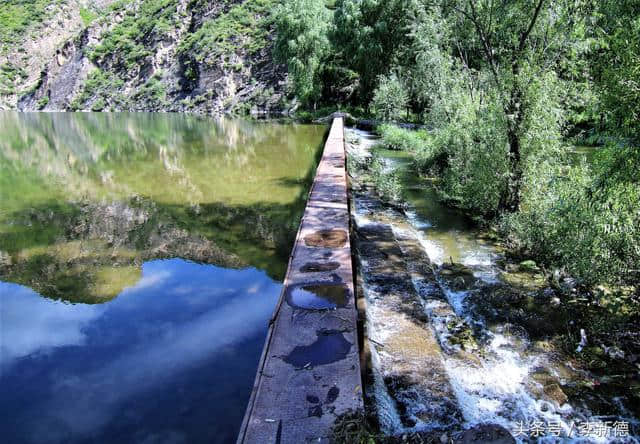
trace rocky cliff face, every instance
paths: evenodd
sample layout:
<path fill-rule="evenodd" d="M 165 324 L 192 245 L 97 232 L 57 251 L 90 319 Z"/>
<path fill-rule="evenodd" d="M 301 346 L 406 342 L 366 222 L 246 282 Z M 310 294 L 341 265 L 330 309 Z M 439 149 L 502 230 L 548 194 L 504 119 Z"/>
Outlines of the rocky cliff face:
<path fill-rule="evenodd" d="M 39 27 L 40 31 L 25 37 L 36 50 L 27 52 L 20 63 L 20 70 L 24 75 L 13 82 L 11 90 L 1 91 L 0 108 L 25 110 L 144 111 L 187 111 L 211 114 L 279 111 L 288 108 L 285 95 L 286 75 L 284 68 L 275 64 L 271 59 L 272 39 L 271 12 L 276 0 L 115 0 L 69 0 L 63 2 L 45 23 Z M 3 53 L 8 64 L 17 48 L 13 47 Z M 80 10 L 91 11 L 91 15 L 81 14 Z"/>

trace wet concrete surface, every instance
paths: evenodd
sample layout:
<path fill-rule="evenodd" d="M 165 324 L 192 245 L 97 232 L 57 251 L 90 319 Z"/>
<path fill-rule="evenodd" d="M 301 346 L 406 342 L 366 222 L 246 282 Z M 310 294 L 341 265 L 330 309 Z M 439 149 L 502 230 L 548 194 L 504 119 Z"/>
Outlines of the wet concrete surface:
<path fill-rule="evenodd" d="M 306 285 L 287 288 L 286 298 L 287 302 L 293 307 L 312 310 L 323 310 L 334 309 L 347 306 L 350 296 L 349 289 L 345 286 L 341 284 L 317 284 L 313 285 Z"/>
<path fill-rule="evenodd" d="M 342 118 L 336 118 L 333 122 L 318 169 L 292 253 L 284 284 L 283 292 L 271 322 L 252 394 L 238 438 L 238 443 L 279 443 L 328 442 L 335 419 L 349 411 L 361 411 L 363 406 L 356 322 L 356 313 L 349 233 L 349 213 Z"/>
<path fill-rule="evenodd" d="M 341 265 L 337 262 L 308 262 L 299 269 L 303 273 L 308 273 L 319 272 L 332 271 L 337 269 Z"/>
<path fill-rule="evenodd" d="M 315 342 L 307 346 L 297 346 L 287 356 L 283 358 L 284 361 L 299 369 L 306 368 L 310 368 L 321 365 L 332 363 L 345 358 L 351 349 L 353 344 L 346 340 L 343 333 L 339 331 L 320 331 Z"/>
<path fill-rule="evenodd" d="M 327 230 L 319 230 L 304 237 L 305 245 L 315 247 L 322 247 L 335 248 L 344 246 L 348 238 L 345 230 L 333 229 Z"/>
<path fill-rule="evenodd" d="M 449 430 L 461 422 L 461 414 L 456 404 L 456 398 L 447 376 L 439 343 L 428 321 L 421 298 L 412 286 L 412 276 L 403 250 L 389 222 L 393 215 L 381 211 L 372 213 L 371 219 L 356 224 L 354 242 L 361 263 L 359 269 L 367 305 L 366 333 L 371 355 L 372 382 L 367 389 L 367 395 L 376 405 L 381 431 L 390 435 L 410 430 L 427 431 L 433 429 Z M 353 212 L 357 206 L 367 205 L 382 209 L 384 205 L 371 193 L 355 193 Z"/>

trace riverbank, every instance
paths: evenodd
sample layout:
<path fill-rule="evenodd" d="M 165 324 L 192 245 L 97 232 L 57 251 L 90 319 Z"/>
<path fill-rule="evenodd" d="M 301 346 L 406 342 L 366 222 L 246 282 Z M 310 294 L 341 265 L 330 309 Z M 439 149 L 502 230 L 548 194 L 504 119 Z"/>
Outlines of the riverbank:
<path fill-rule="evenodd" d="M 533 263 L 513 255 L 494 232 L 480 230 L 463 214 L 439 204 L 434 190 L 414 175 L 404 154 L 377 149 L 371 133 L 350 130 L 347 135 L 349 153 L 355 229 L 367 240 L 358 251 L 364 292 L 367 303 L 367 334 L 369 339 L 371 375 L 367 399 L 377 423 L 383 433 L 398 436 L 415 433 L 439 438 L 446 429 L 448 438 L 461 438 L 466 431 L 490 424 L 513 433 L 520 422 L 540 421 L 546 425 L 559 423 L 566 434 L 574 424 L 613 418 L 630 424 L 631 434 L 637 434 L 638 402 L 638 375 L 633 357 L 625 353 L 625 360 L 611 348 L 604 349 L 593 337 L 576 353 L 581 338 L 572 335 L 581 329 L 591 329 L 592 318 L 575 316 L 579 305 L 594 316 L 598 307 L 583 301 L 582 289 L 567 277 L 557 276 L 557 285 L 553 285 L 548 274 Z M 453 394 L 446 418 L 460 418 L 444 427 L 432 413 L 420 419 L 419 406 L 434 404 L 419 401 L 423 395 L 443 399 L 427 387 L 396 377 L 400 367 L 409 365 L 404 357 L 384 360 L 395 352 L 384 343 L 390 337 L 389 326 L 395 325 L 379 306 L 381 299 L 387 304 L 390 289 L 403 295 L 401 300 L 414 300 L 418 307 L 411 310 L 389 310 L 413 318 L 412 324 L 421 326 L 423 338 L 434 332 L 441 364 L 432 369 L 442 368 Z M 365 245 L 373 238 L 383 238 L 399 247 L 403 264 L 395 264 L 409 274 L 413 289 L 401 286 L 395 279 L 385 280 L 366 253 L 375 250 Z M 400 198 L 390 204 L 384 201 L 385 192 L 375 187 L 386 182 L 400 184 Z M 422 352 L 433 347 L 418 347 Z M 393 276 L 403 276 L 398 269 Z"/>

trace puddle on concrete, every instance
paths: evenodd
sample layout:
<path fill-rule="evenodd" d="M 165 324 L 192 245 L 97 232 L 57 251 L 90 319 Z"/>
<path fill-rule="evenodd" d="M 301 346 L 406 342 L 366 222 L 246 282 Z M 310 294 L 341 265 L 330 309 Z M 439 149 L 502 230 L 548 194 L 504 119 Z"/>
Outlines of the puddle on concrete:
<path fill-rule="evenodd" d="M 317 247 L 336 248 L 342 247 L 346 244 L 347 238 L 347 234 L 345 230 L 337 229 L 330 229 L 328 230 L 320 230 L 305 236 L 304 241 L 307 246 Z"/>
<path fill-rule="evenodd" d="M 338 387 L 334 386 L 329 389 L 325 403 L 330 404 L 336 401 L 339 395 L 340 391 Z"/>
<path fill-rule="evenodd" d="M 337 262 L 329 261 L 331 262 L 309 262 L 302 266 L 299 270 L 303 273 L 318 272 L 324 272 L 331 271 L 335 270 L 339 268 L 340 264 Z"/>
<path fill-rule="evenodd" d="M 349 291 L 347 287 L 342 284 L 329 283 L 327 284 L 316 284 L 290 287 L 287 292 L 287 302 L 292 306 L 299 308 L 314 310 L 334 309 L 346 306 L 349 298 Z"/>
<path fill-rule="evenodd" d="M 308 366 L 312 367 L 332 363 L 344 359 L 351 349 L 352 345 L 344 336 L 343 332 L 332 330 L 320 331 L 315 342 L 307 346 L 298 346 L 294 348 L 290 354 L 283 358 L 285 362 L 297 368 L 302 368 Z"/>

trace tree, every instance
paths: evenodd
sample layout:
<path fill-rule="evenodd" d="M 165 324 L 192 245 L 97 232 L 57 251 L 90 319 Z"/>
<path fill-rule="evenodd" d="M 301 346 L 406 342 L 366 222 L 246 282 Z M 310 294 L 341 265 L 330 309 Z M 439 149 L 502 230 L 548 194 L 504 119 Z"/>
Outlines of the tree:
<path fill-rule="evenodd" d="M 328 38 L 328 31 L 331 16 L 322 0 L 287 0 L 275 10 L 275 24 L 277 35 L 274 51 L 276 60 L 287 65 L 296 96 L 306 105 L 311 104 L 315 105 L 320 97 L 322 90 L 321 76 L 325 59 L 331 50 Z"/>
<path fill-rule="evenodd" d="M 506 186 L 500 200 L 500 211 L 515 212 L 519 208 L 523 174 L 523 141 L 525 137 L 527 116 L 536 98 L 530 95 L 536 91 L 531 88 L 535 80 L 551 70 L 561 57 L 576 42 L 575 33 L 585 16 L 588 4 L 579 0 L 514 0 L 506 1 L 484 0 L 450 1 L 444 0 L 443 7 L 455 27 L 454 34 L 461 37 L 461 43 L 457 49 L 461 58 L 465 60 L 471 68 L 488 71 L 490 79 L 502 102 L 502 109 L 507 119 L 507 135 L 509 150 L 509 171 Z"/>
<path fill-rule="evenodd" d="M 409 51 L 412 39 L 410 32 L 413 21 L 417 13 L 426 8 L 424 0 L 337 0 L 334 18 L 334 27 L 331 32 L 331 40 L 337 53 L 341 53 L 349 68 L 358 73 L 360 77 L 359 102 L 365 104 L 371 100 L 380 75 L 387 75 L 394 66 L 405 66 L 411 55 Z"/>
<path fill-rule="evenodd" d="M 389 75 L 380 77 L 378 86 L 375 91 L 371 106 L 374 114 L 380 119 L 384 121 L 397 121 L 406 116 L 408 101 L 408 97 L 406 92 L 404 86 L 395 73 Z"/>
<path fill-rule="evenodd" d="M 595 58 L 595 70 L 608 119 L 607 124 L 610 130 L 621 132 L 625 135 L 636 140 L 640 140 L 640 0 L 602 0 L 599 4 L 599 13 L 598 28 L 596 34 L 602 45 L 602 49 Z"/>

